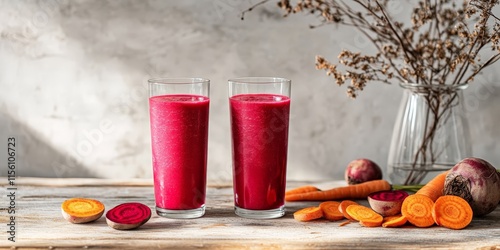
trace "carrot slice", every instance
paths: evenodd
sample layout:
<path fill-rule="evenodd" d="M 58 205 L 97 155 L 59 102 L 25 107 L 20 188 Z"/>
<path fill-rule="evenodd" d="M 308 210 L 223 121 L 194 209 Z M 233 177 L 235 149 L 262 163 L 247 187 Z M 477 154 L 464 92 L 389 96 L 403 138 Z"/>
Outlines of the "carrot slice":
<path fill-rule="evenodd" d="M 360 205 L 349 205 L 346 210 L 349 215 L 354 219 L 360 222 L 360 224 L 366 227 L 377 227 L 381 225 L 383 220 L 382 216 L 371 209 L 367 207 Z"/>
<path fill-rule="evenodd" d="M 407 223 L 407 218 L 400 214 L 398 215 L 384 217 L 383 221 L 382 226 L 383 227 L 387 228 L 398 227 L 402 226 Z"/>
<path fill-rule="evenodd" d="M 468 226 L 472 220 L 473 216 L 473 212 L 471 207 L 467 201 L 462 198 L 458 196 L 450 195 L 446 195 L 438 198 L 434 204 L 432 211 L 432 216 L 437 225 L 452 229 L 462 229 Z"/>
<path fill-rule="evenodd" d="M 287 195 L 303 193 L 311 192 L 316 191 L 320 191 L 320 189 L 314 186 L 308 185 L 304 186 L 302 186 L 286 191 L 285 196 Z"/>
<path fill-rule="evenodd" d="M 365 227 L 380 227 L 382 223 L 382 220 L 374 220 L 376 221 L 368 220 L 363 220 L 358 222 L 360 223 L 360 224 Z"/>
<path fill-rule="evenodd" d="M 328 220 L 335 221 L 340 220 L 345 218 L 343 214 L 339 211 L 340 202 L 332 201 L 325 201 L 327 202 L 323 202 L 318 206 L 322 209 L 323 215 L 323 217 L 327 219 Z"/>
<path fill-rule="evenodd" d="M 434 224 L 434 220 L 432 216 L 432 209 L 434 202 L 428 196 L 420 194 L 414 194 L 407 197 L 403 202 L 401 210 L 403 216 L 407 218 L 410 223 L 418 227 L 429 227 Z"/>
<path fill-rule="evenodd" d="M 100 218 L 104 212 L 105 208 L 103 204 L 99 201 L 91 199 L 81 198 L 72 198 L 63 202 L 61 206 L 62 213 L 64 218 L 70 222 L 75 224 L 91 222 L 96 220 Z"/>
<path fill-rule="evenodd" d="M 359 204 L 351 200 L 345 200 L 340 203 L 339 210 L 344 216 L 345 217 L 350 220 L 354 220 L 346 211 L 347 207 L 351 205 L 359 205 Z"/>
<path fill-rule="evenodd" d="M 296 211 L 293 215 L 295 220 L 306 222 L 304 221 L 309 221 L 321 218 L 323 215 L 322 209 L 319 207 L 309 207 Z"/>

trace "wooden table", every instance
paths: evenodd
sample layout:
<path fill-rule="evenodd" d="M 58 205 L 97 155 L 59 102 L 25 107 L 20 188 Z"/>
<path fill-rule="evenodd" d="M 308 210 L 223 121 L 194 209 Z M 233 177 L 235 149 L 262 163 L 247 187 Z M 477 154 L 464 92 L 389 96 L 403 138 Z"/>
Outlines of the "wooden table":
<path fill-rule="evenodd" d="M 288 203 L 286 217 L 269 220 L 255 220 L 240 218 L 233 213 L 232 189 L 230 185 L 209 185 L 207 192 L 207 211 L 204 217 L 197 219 L 178 220 L 162 218 L 154 214 L 148 222 L 137 230 L 121 231 L 107 227 L 104 216 L 95 222 L 87 224 L 71 224 L 63 219 L 60 210 L 61 203 L 66 199 L 72 197 L 87 197 L 102 200 L 107 210 L 121 203 L 134 201 L 144 203 L 154 209 L 153 189 L 150 180 L 129 180 L 125 181 L 94 179 L 47 179 L 18 177 L 16 181 L 15 200 L 15 243 L 8 241 L 7 229 L 11 219 L 7 215 L 9 199 L 7 195 L 13 190 L 7 190 L 9 186 L 4 177 L 0 183 L 6 194 L 2 196 L 2 204 L 1 229 L 3 237 L 0 241 L 0 248 L 7 249 L 139 249 L 148 249 L 173 247 L 186 249 L 193 248 L 213 248 L 217 249 L 236 248 L 252 249 L 256 248 L 277 249 L 368 249 L 413 249 L 417 248 L 448 249 L 500 249 L 500 207 L 486 217 L 475 219 L 465 230 L 452 230 L 436 226 L 422 229 L 409 226 L 395 229 L 383 228 L 363 228 L 357 222 L 340 227 L 340 222 L 318 221 L 303 223 L 293 220 L 292 212 L 300 208 L 318 203 L 304 203 L 300 202 Z M 342 185 L 343 182 L 323 183 L 323 187 Z M 305 183 L 289 182 L 289 187 L 297 186 Z"/>

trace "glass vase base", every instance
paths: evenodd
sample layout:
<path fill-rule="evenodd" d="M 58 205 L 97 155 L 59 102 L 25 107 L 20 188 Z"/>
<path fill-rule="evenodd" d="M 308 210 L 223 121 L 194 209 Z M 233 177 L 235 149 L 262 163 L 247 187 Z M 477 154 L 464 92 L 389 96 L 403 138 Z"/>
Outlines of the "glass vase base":
<path fill-rule="evenodd" d="M 454 166 L 454 164 L 433 164 L 435 165 L 419 166 L 415 168 L 410 165 L 405 165 L 389 166 L 389 178 L 393 184 L 398 185 L 409 185 L 424 184 L 431 180 L 440 173 L 448 170 Z"/>
<path fill-rule="evenodd" d="M 468 121 L 464 105 L 463 90 L 469 85 L 465 84 L 442 84 L 433 82 L 432 84 L 410 83 L 401 83 L 400 86 L 405 90 L 400 105 L 397 118 L 395 122 L 387 164 L 387 172 L 392 184 L 414 185 L 426 183 L 442 171 L 450 169 L 458 162 L 472 154 Z"/>
<path fill-rule="evenodd" d="M 176 219 L 190 219 L 202 217 L 205 213 L 205 205 L 204 205 L 199 208 L 187 210 L 171 210 L 158 207 L 156 207 L 156 213 L 160 216 L 167 218 Z"/>
<path fill-rule="evenodd" d="M 235 206 L 235 214 L 241 217 L 251 219 L 271 219 L 283 217 L 285 214 L 285 207 L 284 205 L 276 209 L 264 210 L 253 210 L 245 209 Z"/>

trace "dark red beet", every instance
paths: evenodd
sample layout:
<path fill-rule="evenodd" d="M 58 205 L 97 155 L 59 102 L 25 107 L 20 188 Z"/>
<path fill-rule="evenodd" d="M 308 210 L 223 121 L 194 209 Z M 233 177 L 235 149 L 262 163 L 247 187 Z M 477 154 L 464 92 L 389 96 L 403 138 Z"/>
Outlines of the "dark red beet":
<path fill-rule="evenodd" d="M 151 215 L 151 209 L 147 206 L 143 204 L 139 203 L 123 203 L 113 208 L 106 213 L 106 218 L 107 224 L 111 227 L 115 229 L 124 230 L 137 228 L 145 223 L 150 219 Z"/>
<path fill-rule="evenodd" d="M 360 158 L 362 159 L 357 159 L 350 162 L 347 167 L 345 173 L 345 179 L 349 185 L 353 185 L 373 180 L 377 180 L 382 179 L 382 172 L 379 166 L 374 162 L 368 159 Z"/>
<path fill-rule="evenodd" d="M 443 194 L 448 195 L 454 195 L 459 196 L 467 201 L 472 208 L 474 216 L 482 216 L 493 212 L 497 207 L 500 202 L 500 176 L 496 173 L 498 172 L 488 161 L 478 158 L 471 157 L 464 159 L 455 165 L 448 173 L 445 180 Z"/>
<path fill-rule="evenodd" d="M 408 195 L 409 194 L 404 191 L 400 190 L 395 190 L 391 191 L 383 191 L 377 192 L 370 194 L 370 197 L 373 199 L 383 201 L 401 201 L 405 199 Z"/>

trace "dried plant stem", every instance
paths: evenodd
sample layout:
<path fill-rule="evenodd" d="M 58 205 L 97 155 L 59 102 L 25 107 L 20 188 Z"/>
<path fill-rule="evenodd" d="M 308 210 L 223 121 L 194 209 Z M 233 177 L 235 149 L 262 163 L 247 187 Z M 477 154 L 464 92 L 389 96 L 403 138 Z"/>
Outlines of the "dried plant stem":
<path fill-rule="evenodd" d="M 452 109 L 454 105 L 453 103 L 458 99 L 458 93 L 455 92 L 449 93 L 443 90 L 442 93 L 424 93 L 425 97 L 425 101 L 427 105 L 424 126 L 423 138 L 419 148 L 415 153 L 410 171 L 403 185 L 408 185 L 412 183 L 421 183 L 427 174 L 429 168 L 432 168 L 440 154 L 433 148 L 435 136 L 438 131 L 448 120 L 451 115 Z M 445 103 L 441 103 L 444 99 Z M 442 147 L 440 150 L 444 150 Z M 427 158 L 429 153 L 429 159 Z"/>
<path fill-rule="evenodd" d="M 390 0 L 276 0 L 277 4 L 284 12 L 284 16 L 302 12 L 316 15 L 322 23 L 309 26 L 315 28 L 329 24 L 338 24 L 353 27 L 369 40 L 377 51 L 376 55 L 366 55 L 356 51 L 342 50 L 338 56 L 338 64 L 331 63 L 322 56 L 316 56 L 316 69 L 325 70 L 327 75 L 333 77 L 337 85 L 341 86 L 349 82 L 347 93 L 349 97 L 354 98 L 371 82 L 391 83 L 395 80 L 430 88 L 423 93 L 427 107 L 421 143 L 412 156 L 411 171 L 405 183 L 406 184 L 422 181 L 426 174 L 427 165 L 435 165 L 445 149 L 436 147 L 436 138 L 441 128 L 448 120 L 457 99 L 458 85 L 469 83 L 484 69 L 500 60 L 500 19 L 492 13 L 493 8 L 499 4 L 499 0 L 464 0 L 460 1 L 450 0 L 423 0 L 415 1 L 408 23 L 399 22 L 390 11 Z M 480 52 L 484 51 L 489 44 L 494 54 L 484 62 L 480 59 Z M 261 0 L 242 13 L 242 20 L 245 13 L 272 0 Z M 405 162 L 406 169 L 411 163 Z"/>

